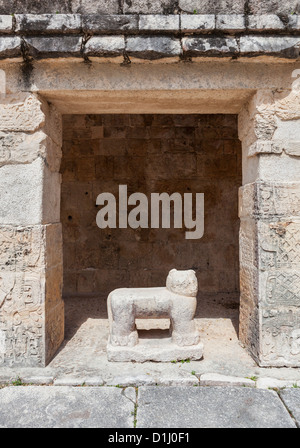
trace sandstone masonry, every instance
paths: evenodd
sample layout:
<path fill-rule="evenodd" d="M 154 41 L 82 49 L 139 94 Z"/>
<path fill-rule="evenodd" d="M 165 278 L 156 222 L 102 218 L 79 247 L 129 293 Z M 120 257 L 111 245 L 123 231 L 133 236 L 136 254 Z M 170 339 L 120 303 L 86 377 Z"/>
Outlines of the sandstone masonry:
<path fill-rule="evenodd" d="M 299 1 L 269 1 L 251 0 L 209 1 L 205 0 L 123 1 L 37 1 L 1 0 L 0 5 L 0 349 L 0 366 L 45 366 L 54 355 L 64 338 L 64 317 L 62 296 L 64 255 L 71 247 L 63 247 L 60 200 L 61 196 L 62 114 L 95 117 L 118 114 L 158 115 L 215 114 L 216 128 L 225 133 L 216 116 L 222 114 L 238 114 L 238 137 L 242 143 L 242 182 L 239 211 L 240 221 L 239 251 L 240 275 L 240 339 L 261 366 L 300 366 L 299 269 L 300 251 L 299 232 L 300 126 Z M 183 148 L 183 161 L 165 166 L 160 151 L 153 153 L 154 172 L 187 170 L 191 175 L 202 169 L 214 171 L 218 166 L 225 176 L 233 171 L 229 158 L 237 156 L 238 148 L 226 147 L 221 134 L 222 148 L 218 162 L 209 153 L 202 159 Z M 126 167 L 131 178 L 139 170 L 122 162 L 122 155 L 116 156 L 121 147 L 115 146 L 113 164 L 108 160 L 97 168 L 108 176 L 113 165 L 112 177 Z M 86 159 L 72 171 L 64 153 L 62 176 L 92 175 L 94 162 Z M 100 125 L 84 127 L 91 140 L 106 141 Z M 121 132 L 117 126 L 109 126 L 107 132 Z M 137 134 L 145 129 L 143 125 L 134 127 Z M 68 147 L 79 151 L 80 144 Z"/>

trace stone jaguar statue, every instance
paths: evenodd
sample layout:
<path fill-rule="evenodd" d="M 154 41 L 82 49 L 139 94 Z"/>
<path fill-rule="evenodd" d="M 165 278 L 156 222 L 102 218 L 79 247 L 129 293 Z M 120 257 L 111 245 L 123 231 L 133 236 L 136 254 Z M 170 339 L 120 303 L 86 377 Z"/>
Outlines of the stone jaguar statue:
<path fill-rule="evenodd" d="M 172 342 L 179 346 L 188 346 L 197 345 L 200 340 L 200 336 L 196 328 L 194 318 L 197 302 L 198 283 L 194 270 L 179 271 L 173 268 L 169 273 L 166 282 L 166 287 L 142 288 L 123 288 L 114 290 L 109 294 L 107 303 L 110 328 L 110 344 L 114 346 L 125 346 L 132 347 L 138 344 L 138 335 L 135 323 L 136 318 L 147 318 L 151 319 L 162 318 L 170 318 L 171 324 L 170 330 L 172 337 Z"/>

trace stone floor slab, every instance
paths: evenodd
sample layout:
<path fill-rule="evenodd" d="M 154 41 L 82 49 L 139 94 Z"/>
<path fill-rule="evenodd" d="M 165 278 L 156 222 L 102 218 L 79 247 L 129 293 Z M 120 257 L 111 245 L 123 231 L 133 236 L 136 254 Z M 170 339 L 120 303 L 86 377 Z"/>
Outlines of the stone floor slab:
<path fill-rule="evenodd" d="M 126 395 L 122 389 L 111 387 L 75 387 L 59 386 L 55 387 L 23 386 L 13 386 L 0 389 L 0 428 L 7 428 L 128 428 L 133 427 L 133 420 L 135 392 L 134 388 L 127 388 Z"/>
<path fill-rule="evenodd" d="M 296 427 L 291 417 L 278 396 L 274 391 L 240 387 L 168 387 L 151 386 L 139 388 L 137 415 L 137 428 L 283 428 L 289 428 Z"/>
<path fill-rule="evenodd" d="M 282 400 L 287 408 L 294 418 L 298 427 L 300 427 L 300 388 L 290 388 L 292 389 L 287 389 L 280 391 L 280 395 Z"/>

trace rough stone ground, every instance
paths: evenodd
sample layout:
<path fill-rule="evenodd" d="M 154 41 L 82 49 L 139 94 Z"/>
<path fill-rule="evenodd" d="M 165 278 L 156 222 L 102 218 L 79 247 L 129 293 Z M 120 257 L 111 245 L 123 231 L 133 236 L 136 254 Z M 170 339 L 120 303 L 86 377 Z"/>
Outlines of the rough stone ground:
<path fill-rule="evenodd" d="M 146 362 L 141 364 L 135 363 L 120 363 L 108 362 L 106 356 L 106 343 L 108 336 L 108 328 L 106 300 L 97 298 L 70 298 L 65 300 L 66 330 L 66 340 L 47 368 L 0 368 L 0 383 L 10 383 L 18 378 L 27 384 L 82 385 L 106 385 L 135 386 L 168 385 L 179 386 L 208 385 L 243 385 L 261 388 L 295 386 L 300 386 L 300 368 L 260 368 L 240 344 L 238 338 L 238 303 L 232 296 L 220 295 L 203 299 L 199 299 L 196 318 L 204 346 L 204 358 L 199 361 L 173 362 L 164 363 Z M 152 325 L 163 333 L 167 331 L 168 320 L 158 321 L 138 321 L 138 329 L 148 329 L 147 325 Z"/>

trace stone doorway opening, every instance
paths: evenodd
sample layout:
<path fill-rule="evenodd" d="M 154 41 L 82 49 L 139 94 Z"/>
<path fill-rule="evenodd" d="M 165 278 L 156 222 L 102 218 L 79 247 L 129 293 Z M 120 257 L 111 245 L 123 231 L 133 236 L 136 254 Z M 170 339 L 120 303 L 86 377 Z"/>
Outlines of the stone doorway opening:
<path fill-rule="evenodd" d="M 199 294 L 196 318 L 203 337 L 208 343 L 207 353 L 215 356 L 219 344 L 225 344 L 233 359 L 240 348 L 238 342 L 239 302 L 239 241 L 238 190 L 242 183 L 241 143 L 238 138 L 237 115 L 169 114 L 104 114 L 100 115 L 63 115 L 63 124 L 61 219 L 63 230 L 64 282 L 63 296 L 65 301 L 65 342 L 49 366 L 83 366 L 92 369 L 98 362 L 94 356 L 100 356 L 104 362 L 108 330 L 106 300 L 109 292 L 118 287 L 143 287 L 164 286 L 169 269 L 195 269 L 199 284 Z M 96 205 L 96 198 L 100 193 L 111 192 L 117 197 L 119 185 L 127 185 L 129 194 L 140 191 L 150 197 L 150 193 L 204 193 L 205 214 L 203 238 L 196 240 L 185 240 L 185 229 L 98 229 L 95 218 L 100 207 Z M 169 320 L 156 321 L 156 330 L 167 331 Z M 141 332 L 153 327 L 153 322 L 136 322 Z"/>

